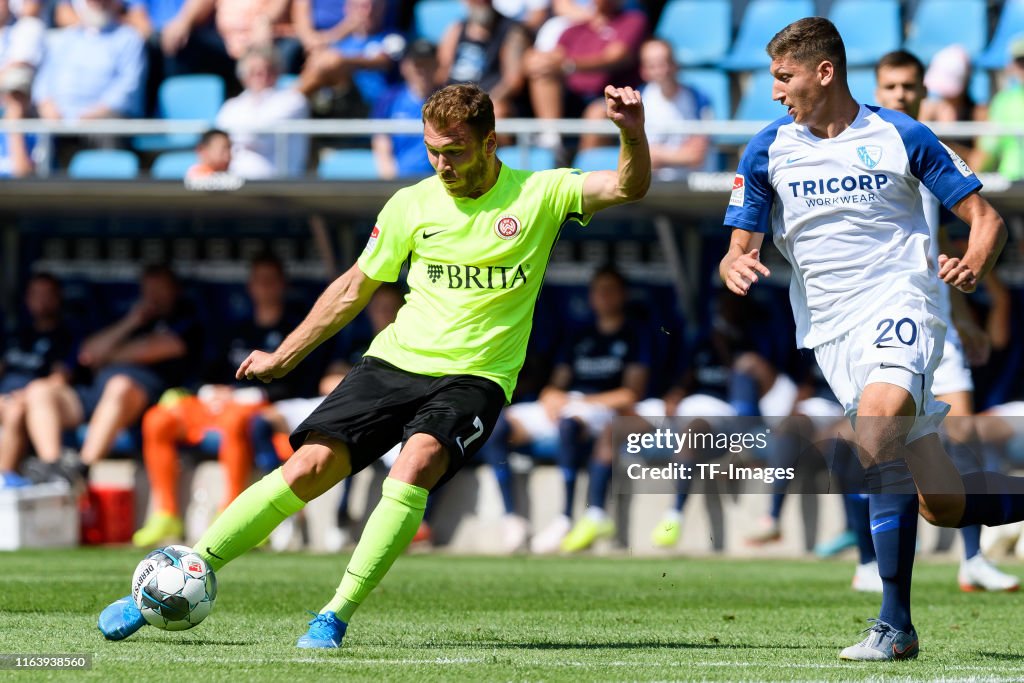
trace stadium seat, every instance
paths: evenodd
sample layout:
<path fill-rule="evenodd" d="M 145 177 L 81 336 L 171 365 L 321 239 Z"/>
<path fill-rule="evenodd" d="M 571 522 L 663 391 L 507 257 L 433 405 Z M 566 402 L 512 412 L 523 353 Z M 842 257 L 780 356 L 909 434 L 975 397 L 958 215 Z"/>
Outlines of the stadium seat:
<path fill-rule="evenodd" d="M 619 156 L 619 146 L 603 146 L 580 151 L 576 156 L 574 161 L 573 166 L 583 171 L 613 170 L 617 168 Z"/>
<path fill-rule="evenodd" d="M 670 0 L 664 8 L 654 32 L 656 37 L 667 41 L 672 45 L 677 62 L 683 66 L 716 64 L 723 58 L 728 50 L 732 23 L 732 8 L 730 0 Z"/>
<path fill-rule="evenodd" d="M 678 78 L 680 82 L 699 91 L 710 100 L 715 119 L 720 120 L 729 120 L 731 116 L 730 84 L 727 74 L 719 69 L 682 69 Z"/>
<path fill-rule="evenodd" d="M 281 90 L 287 89 L 295 85 L 299 79 L 298 74 L 283 74 L 279 75 L 275 85 L 276 89 Z"/>
<path fill-rule="evenodd" d="M 449 26 L 463 19 L 466 15 L 466 7 L 461 0 L 419 0 L 414 6 L 414 32 L 418 38 L 425 38 L 435 45 L 439 43 L 442 37 Z"/>
<path fill-rule="evenodd" d="M 987 33 L 987 9 L 985 0 L 921 0 L 909 26 L 904 48 L 914 54 L 927 65 L 937 51 L 945 47 L 954 44 L 961 44 L 973 58 L 977 59 L 984 49 Z"/>
<path fill-rule="evenodd" d="M 212 124 L 225 99 L 225 88 L 223 80 L 220 76 L 209 74 L 194 74 L 170 77 L 161 84 L 158 91 L 158 105 L 157 117 L 166 120 L 203 120 Z M 183 149 L 193 147 L 200 137 L 195 134 L 136 136 L 133 141 L 134 148 L 139 151 L 157 151 L 171 149 Z"/>
<path fill-rule="evenodd" d="M 1009 48 L 1011 43 L 1015 38 L 1024 33 L 1024 0 L 1006 0 L 1001 14 L 988 47 L 977 59 L 977 65 L 983 68 L 993 70 L 1002 70 L 1009 61 Z"/>
<path fill-rule="evenodd" d="M 191 151 L 171 151 L 162 153 L 155 159 L 150 171 L 151 177 L 160 180 L 183 180 L 190 167 L 197 163 L 198 159 L 195 153 Z"/>
<path fill-rule="evenodd" d="M 876 78 L 873 68 L 853 68 L 848 71 L 848 82 L 851 93 L 857 102 L 867 104 L 876 104 L 875 90 L 876 88 Z"/>
<path fill-rule="evenodd" d="M 772 99 L 772 92 L 774 77 L 767 71 L 759 71 L 752 74 L 750 81 L 739 102 L 735 116 L 735 120 L 752 121 L 773 121 L 786 115 L 786 109 Z"/>
<path fill-rule="evenodd" d="M 972 74 L 969 86 L 969 93 L 972 100 L 977 104 L 988 104 L 992 96 L 991 89 L 991 80 L 987 72 L 977 68 Z"/>
<path fill-rule="evenodd" d="M 342 149 L 328 152 L 323 155 L 318 165 L 318 176 L 323 179 L 338 180 L 378 180 L 379 178 L 372 151 L 368 149 Z"/>
<path fill-rule="evenodd" d="M 767 67 L 771 62 L 765 51 L 765 46 L 777 32 L 793 21 L 805 17 L 815 15 L 814 4 L 811 0 L 751 0 L 743 16 L 736 40 L 728 55 L 721 61 L 721 66 L 732 71 L 752 70 Z"/>
<path fill-rule="evenodd" d="M 137 158 L 133 152 L 125 150 L 83 150 L 76 153 L 71 160 L 68 170 L 68 176 L 77 179 L 134 179 L 138 174 L 139 164 Z"/>
<path fill-rule="evenodd" d="M 498 157 L 513 167 L 534 171 L 553 169 L 557 166 L 554 152 L 550 149 L 535 147 L 525 147 L 516 145 L 498 148 Z"/>
<path fill-rule="evenodd" d="M 835 0 L 829 14 L 830 20 L 835 24 L 843 38 L 846 49 L 848 67 L 866 66 L 875 64 L 881 56 L 900 47 L 902 40 L 902 30 L 900 20 L 900 9 L 897 0 Z"/>

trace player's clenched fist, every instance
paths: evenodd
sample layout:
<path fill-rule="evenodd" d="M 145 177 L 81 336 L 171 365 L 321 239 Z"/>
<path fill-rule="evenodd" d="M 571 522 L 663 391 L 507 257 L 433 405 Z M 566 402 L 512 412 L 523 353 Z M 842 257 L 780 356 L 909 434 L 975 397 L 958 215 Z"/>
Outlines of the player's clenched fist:
<path fill-rule="evenodd" d="M 976 289 L 978 277 L 974 269 L 959 258 L 951 258 L 945 255 L 939 255 L 939 279 L 965 293 L 971 293 Z"/>
<path fill-rule="evenodd" d="M 728 289 L 734 293 L 743 296 L 747 294 L 751 285 L 757 282 L 759 274 L 766 277 L 770 276 L 770 271 L 759 260 L 759 250 L 755 249 L 736 258 L 729 267 L 728 271 L 724 280 Z"/>
<path fill-rule="evenodd" d="M 258 351 L 252 352 L 240 365 L 236 373 L 236 379 L 256 379 L 268 383 L 287 374 L 287 370 L 274 354 Z"/>
<path fill-rule="evenodd" d="M 628 133 L 638 134 L 643 131 L 644 121 L 644 111 L 640 93 L 632 87 L 619 88 L 609 85 L 604 90 L 607 117 L 622 130 Z"/>

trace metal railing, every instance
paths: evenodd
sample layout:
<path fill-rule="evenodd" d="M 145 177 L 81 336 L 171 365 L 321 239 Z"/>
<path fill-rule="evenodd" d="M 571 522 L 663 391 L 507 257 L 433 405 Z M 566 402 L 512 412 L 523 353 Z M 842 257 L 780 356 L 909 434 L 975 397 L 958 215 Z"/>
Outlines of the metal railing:
<path fill-rule="evenodd" d="M 38 135 L 44 148 L 41 159 L 48 160 L 53 137 L 68 136 L 95 136 L 124 137 L 146 135 L 199 134 L 214 126 L 206 120 L 116 119 L 77 122 L 24 119 L 20 120 L 0 120 L 0 132 L 16 132 Z M 363 137 L 378 134 L 421 134 L 423 129 L 419 120 L 362 119 L 318 119 L 314 120 L 294 120 L 229 127 L 228 134 L 244 133 L 274 136 L 276 157 L 280 170 L 287 167 L 287 138 L 292 135 L 344 137 Z M 611 121 L 570 119 L 551 120 L 529 119 L 504 119 L 497 122 L 498 133 L 515 136 L 517 144 L 528 148 L 540 136 L 554 134 L 572 136 L 588 133 L 613 135 L 617 132 Z M 769 123 L 765 121 L 664 121 L 648 120 L 645 126 L 649 135 L 658 134 L 712 135 L 720 147 L 738 147 Z M 1015 136 L 1024 144 L 1024 121 L 1015 124 L 983 122 L 929 123 L 929 127 L 940 137 L 946 139 L 969 139 L 986 136 Z M 43 175 L 49 164 L 40 164 Z"/>

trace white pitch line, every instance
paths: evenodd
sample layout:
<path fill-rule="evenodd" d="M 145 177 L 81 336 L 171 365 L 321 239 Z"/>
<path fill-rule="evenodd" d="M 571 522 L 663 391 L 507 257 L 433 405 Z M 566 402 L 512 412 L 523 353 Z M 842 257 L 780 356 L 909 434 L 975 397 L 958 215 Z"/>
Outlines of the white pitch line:
<path fill-rule="evenodd" d="M 365 665 L 455 665 L 482 664 L 488 661 L 484 658 L 458 657 L 445 657 L 417 659 L 410 658 L 396 659 L 347 658 L 327 656 L 323 657 L 201 657 L 176 658 L 176 661 L 191 661 L 197 663 L 251 664 L 298 663 L 315 663 L 342 666 Z M 691 661 L 660 661 L 648 663 L 653 666 L 662 667 L 672 666 L 703 667 L 811 669 L 844 669 L 856 672 L 860 667 L 853 663 L 798 663 L 773 665 L 762 662 L 718 661 L 703 661 L 697 664 Z M 599 668 L 606 667 L 629 667 L 644 666 L 644 662 L 617 661 L 601 662 L 530 660 L 518 659 L 514 661 L 495 663 L 500 665 L 510 664 L 515 666 Z M 943 672 L 978 672 L 991 671 L 992 667 L 976 665 L 950 665 L 942 668 Z M 94 664 L 104 661 L 135 662 L 142 658 L 122 656 L 111 656 L 100 654 L 94 660 Z M 1020 681 L 1019 677 L 1006 679 L 984 679 L 995 680 Z M 883 672 L 888 676 L 895 672 Z"/>

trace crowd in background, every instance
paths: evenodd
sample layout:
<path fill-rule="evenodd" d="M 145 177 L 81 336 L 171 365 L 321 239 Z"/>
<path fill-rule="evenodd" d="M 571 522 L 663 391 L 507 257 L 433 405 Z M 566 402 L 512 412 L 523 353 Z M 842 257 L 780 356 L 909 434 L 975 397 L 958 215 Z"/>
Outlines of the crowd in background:
<path fill-rule="evenodd" d="M 709 94 L 684 83 L 670 43 L 649 41 L 662 8 L 615 0 L 464 0 L 464 19 L 453 21 L 436 46 L 413 36 L 411 4 L 380 0 L 125 0 L 61 0 L 52 5 L 38 0 L 0 0 L 0 96 L 7 119 L 34 117 L 71 122 L 110 118 L 161 118 L 160 87 L 167 79 L 188 74 L 213 74 L 222 79 L 227 97 L 211 122 L 219 128 L 244 129 L 232 137 L 231 173 L 249 179 L 302 175 L 315 166 L 320 143 L 296 134 L 289 142 L 286 162 L 279 163 L 273 137 L 243 132 L 246 125 L 310 118 L 418 119 L 420 106 L 431 91 L 447 83 L 477 82 L 491 94 L 498 117 L 603 119 L 602 89 L 608 83 L 643 87 L 649 119 L 661 121 L 709 119 L 713 113 Z M 979 121 L 1018 122 L 1024 43 L 1012 44 L 1005 81 L 1010 84 L 989 103 L 971 101 L 971 58 L 961 46 L 952 45 L 936 54 L 929 66 L 929 103 L 921 114 L 925 121 Z M 653 161 L 660 179 L 675 179 L 692 170 L 720 170 L 720 157 L 704 136 L 660 135 L 654 140 Z M 431 171 L 418 136 L 378 135 L 371 141 L 378 173 L 384 179 L 423 176 Z M 998 170 L 1013 181 L 1024 172 L 1017 139 L 1009 136 L 960 145 L 978 170 Z M 0 175 L 26 176 L 41 162 L 36 135 L 0 135 Z M 531 142 L 553 151 L 556 163 L 571 163 L 572 153 L 607 143 L 595 134 L 565 141 L 552 129 Z M 130 145 L 131 140 L 91 137 L 58 139 L 58 151 L 44 162 L 63 170 L 75 151 L 89 147 Z"/>

